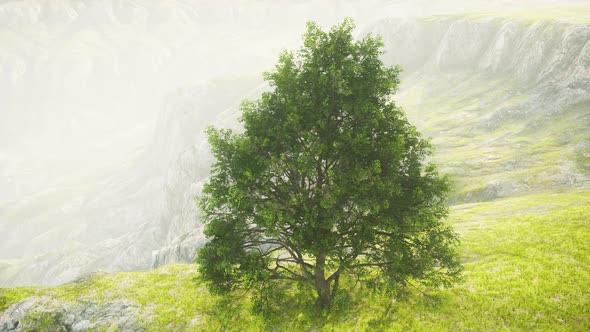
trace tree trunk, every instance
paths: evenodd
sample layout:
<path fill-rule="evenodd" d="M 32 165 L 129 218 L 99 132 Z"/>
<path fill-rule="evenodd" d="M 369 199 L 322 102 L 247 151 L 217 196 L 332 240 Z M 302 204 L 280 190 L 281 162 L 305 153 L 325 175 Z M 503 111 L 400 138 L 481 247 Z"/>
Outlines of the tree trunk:
<path fill-rule="evenodd" d="M 318 295 L 318 300 L 321 307 L 325 309 L 329 309 L 331 304 L 330 281 L 326 280 L 325 273 L 325 255 L 320 254 L 316 256 L 315 277 L 316 277 L 315 284 L 316 291 Z"/>

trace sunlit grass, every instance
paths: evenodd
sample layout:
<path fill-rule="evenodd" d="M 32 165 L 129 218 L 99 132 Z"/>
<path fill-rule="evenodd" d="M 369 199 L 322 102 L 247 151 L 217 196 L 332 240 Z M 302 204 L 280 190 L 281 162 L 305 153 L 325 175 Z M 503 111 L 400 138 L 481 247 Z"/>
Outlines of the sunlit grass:
<path fill-rule="evenodd" d="M 590 143 L 587 129 L 590 124 L 590 107 L 586 104 L 574 105 L 558 110 L 559 114 L 552 114 L 535 109 L 543 105 L 529 104 L 531 97 L 518 90 L 518 85 L 512 77 L 492 76 L 475 76 L 464 74 L 439 74 L 426 79 L 410 76 L 405 81 L 397 100 L 404 108 L 410 121 L 427 137 L 432 137 L 432 142 L 435 147 L 434 160 L 441 170 L 451 176 L 454 182 L 453 202 L 474 202 L 509 196 L 535 193 L 568 188 L 590 179 L 590 150 L 584 147 Z M 498 193 L 492 184 L 496 182 L 502 183 Z"/>
<path fill-rule="evenodd" d="M 465 267 L 464 281 L 453 288 L 429 291 L 417 284 L 427 295 L 410 286 L 407 298 L 399 298 L 381 293 L 374 293 L 350 280 L 343 280 L 343 287 L 349 290 L 337 299 L 333 312 L 328 316 L 318 313 L 310 296 L 293 287 L 266 319 L 250 313 L 250 293 L 235 294 L 228 299 L 210 295 L 204 286 L 195 280 L 197 274 L 195 265 L 169 265 L 153 271 L 95 275 L 64 286 L 48 288 L 17 288 L 0 290 L 0 309 L 29 296 L 45 296 L 71 303 L 106 303 L 126 298 L 139 308 L 139 322 L 150 331 L 175 330 L 216 331 L 223 330 L 248 331 L 271 330 L 380 331 L 389 330 L 442 331 L 498 331 L 502 330 L 583 331 L 590 329 L 590 191 L 574 191 L 561 193 L 529 195 L 488 202 L 455 206 L 448 220 L 462 236 L 460 254 Z"/>

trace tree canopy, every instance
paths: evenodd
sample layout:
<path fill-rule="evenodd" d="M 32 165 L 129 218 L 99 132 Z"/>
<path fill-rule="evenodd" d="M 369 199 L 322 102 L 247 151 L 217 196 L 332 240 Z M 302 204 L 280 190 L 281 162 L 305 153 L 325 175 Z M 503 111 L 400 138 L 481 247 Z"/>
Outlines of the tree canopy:
<path fill-rule="evenodd" d="M 447 178 L 438 174 L 435 166 L 427 161 L 432 149 L 429 141 L 423 138 L 392 99 L 399 85 L 400 67 L 386 67 L 380 59 L 383 45 L 381 39 L 370 35 L 358 40 L 353 39 L 354 23 L 348 19 L 326 32 L 313 22 L 308 23 L 302 46 L 297 52 L 282 52 L 274 69 L 264 75 L 271 88 L 255 101 L 244 101 L 241 106 L 243 131 L 209 128 L 208 135 L 215 162 L 200 201 L 208 242 L 198 252 L 199 273 L 213 292 L 222 293 L 245 287 L 262 290 L 272 288 L 275 282 L 296 282 L 311 286 L 321 305 L 328 308 L 338 289 L 341 275 L 353 276 L 365 282 L 390 288 L 401 288 L 410 280 L 419 280 L 431 285 L 449 285 L 459 277 L 460 267 L 454 249 L 458 240 L 455 233 L 441 221 L 449 213 L 445 203 L 449 187 Z"/>

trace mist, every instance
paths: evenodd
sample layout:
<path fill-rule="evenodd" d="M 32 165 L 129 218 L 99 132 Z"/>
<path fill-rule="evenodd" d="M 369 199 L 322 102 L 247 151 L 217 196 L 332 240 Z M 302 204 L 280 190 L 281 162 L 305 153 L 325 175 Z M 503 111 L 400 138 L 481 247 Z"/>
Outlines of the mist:
<path fill-rule="evenodd" d="M 211 161 L 203 132 L 207 125 L 239 127 L 237 120 L 239 103 L 245 97 L 256 98 L 263 89 L 262 72 L 271 69 L 281 50 L 298 48 L 307 21 L 313 20 L 326 28 L 350 16 L 355 20 L 359 33 L 374 32 L 387 35 L 389 27 L 381 25 L 384 19 L 410 19 L 440 15 L 531 10 L 579 4 L 584 1 L 279 1 L 138 1 L 15 0 L 0 2 L 0 286 L 17 285 L 60 284 L 100 269 L 115 271 L 145 270 L 173 261 L 190 260 L 196 246 L 204 242 L 194 199 L 200 191 Z M 405 65 L 408 90 L 420 78 L 411 71 L 423 65 L 411 61 L 426 55 L 409 53 L 404 57 L 385 57 L 386 61 Z M 583 103 L 586 90 L 573 91 L 567 105 Z M 410 105 L 417 102 L 402 88 L 400 98 Z M 418 123 L 426 121 L 414 115 Z"/>

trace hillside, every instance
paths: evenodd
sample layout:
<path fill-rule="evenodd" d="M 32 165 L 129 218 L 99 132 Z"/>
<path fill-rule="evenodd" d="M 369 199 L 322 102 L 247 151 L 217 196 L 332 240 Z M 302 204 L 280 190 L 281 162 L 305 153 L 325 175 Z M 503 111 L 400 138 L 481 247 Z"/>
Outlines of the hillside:
<path fill-rule="evenodd" d="M 195 281 L 197 267 L 187 264 L 168 265 L 149 272 L 97 273 L 59 287 L 11 288 L 0 291 L 0 331 L 27 331 L 40 330 L 67 331 L 106 330 L 141 331 L 177 331 L 181 330 L 212 331 L 226 330 L 237 331 L 282 330 L 363 331 L 403 330 L 422 331 L 485 331 L 507 330 L 582 331 L 590 329 L 590 297 L 587 291 L 590 286 L 590 191 L 574 191 L 567 193 L 543 194 L 502 199 L 493 202 L 455 205 L 448 220 L 461 235 L 462 243 L 460 254 L 465 265 L 465 281 L 452 288 L 424 294 L 412 288 L 407 299 L 394 299 L 381 294 L 372 294 L 348 280 L 344 283 L 351 292 L 351 297 L 342 299 L 329 317 L 319 317 L 310 310 L 311 299 L 298 296 L 294 288 L 284 300 L 285 304 L 267 320 L 249 313 L 247 294 L 238 299 L 224 299 L 211 296 L 202 285 Z"/>
<path fill-rule="evenodd" d="M 50 184 L 47 190 L 0 205 L 0 250 L 19 253 L 19 259 L 0 256 L 0 286 L 63 285 L 55 287 L 0 288 L 0 331 L 57 330 L 150 330 L 262 330 L 516 330 L 579 331 L 590 330 L 590 46 L 590 5 L 529 11 L 444 15 L 415 19 L 384 18 L 367 25 L 362 32 L 382 34 L 385 47 L 384 62 L 403 66 L 402 86 L 395 98 L 410 120 L 436 146 L 434 161 L 453 179 L 450 222 L 461 235 L 461 257 L 466 269 L 464 283 L 426 295 L 414 288 L 407 299 L 393 299 L 380 294 L 369 294 L 345 281 L 352 297 L 342 299 L 331 317 L 318 317 L 306 309 L 310 299 L 298 299 L 294 289 L 284 301 L 288 310 L 277 310 L 268 321 L 248 313 L 249 296 L 228 300 L 212 297 L 195 279 L 196 267 L 190 264 L 196 247 L 204 242 L 193 199 L 199 193 L 211 159 L 201 129 L 208 124 L 238 129 L 238 104 L 245 97 L 256 98 L 266 87 L 250 75 L 213 79 L 203 84 L 181 88 L 167 94 L 146 147 L 119 166 L 109 165 Z M 56 219 L 64 220 L 59 227 L 47 232 L 42 226 Z M 98 270 L 143 272 L 93 272 Z M 6 165 L 24 173 L 17 165 Z"/>
<path fill-rule="evenodd" d="M 590 25 L 573 20 L 567 21 L 541 19 L 536 21 L 506 14 L 506 17 L 469 15 L 465 17 L 440 17 L 424 21 L 384 20 L 375 24 L 371 31 L 382 35 L 389 51 L 385 55 L 386 63 L 400 64 L 406 73 L 401 92 L 396 98 L 406 111 L 411 121 L 428 136 L 432 137 L 437 150 L 436 160 L 446 172 L 455 176 L 457 190 L 453 202 L 475 202 L 516 195 L 576 187 L 587 188 L 589 184 L 588 158 L 590 154 L 590 74 Z M 590 11 L 589 7 L 581 7 L 578 18 L 584 18 Z"/>

